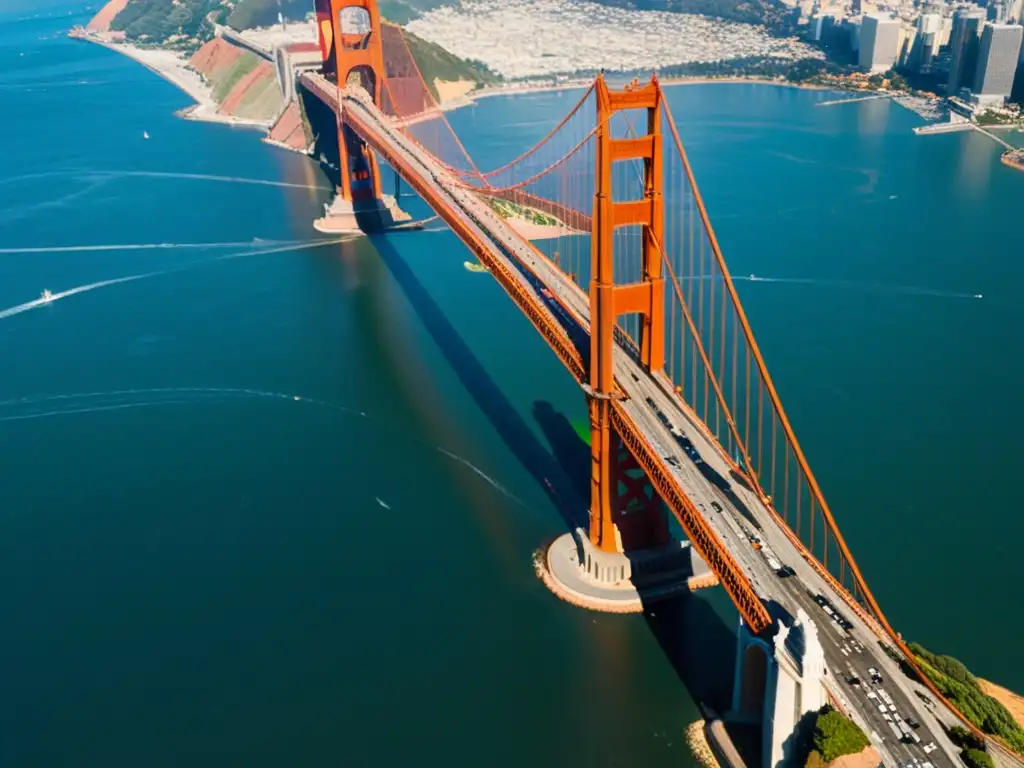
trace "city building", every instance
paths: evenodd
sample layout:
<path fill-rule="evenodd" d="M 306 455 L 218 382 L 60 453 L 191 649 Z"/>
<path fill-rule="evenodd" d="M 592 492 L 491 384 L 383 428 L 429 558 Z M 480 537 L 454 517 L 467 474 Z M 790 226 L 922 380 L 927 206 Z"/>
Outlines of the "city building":
<path fill-rule="evenodd" d="M 931 72 L 934 58 L 939 51 L 944 19 L 939 13 L 928 12 L 921 15 L 918 20 L 916 37 L 907 64 L 912 70 L 924 74 Z"/>
<path fill-rule="evenodd" d="M 938 41 L 938 45 L 940 49 L 943 46 L 947 46 L 950 42 L 953 23 L 953 18 L 943 16 Z M 936 51 L 936 55 L 938 55 L 938 51 Z"/>
<path fill-rule="evenodd" d="M 971 89 L 975 101 L 980 104 L 1003 102 L 1010 95 L 1024 38 L 1024 27 L 1016 25 L 988 23 L 984 27 L 978 59 L 977 71 Z"/>
<path fill-rule="evenodd" d="M 931 72 L 937 47 L 935 43 L 938 34 L 934 32 L 928 32 L 919 37 L 920 44 L 917 47 L 917 57 L 912 61 L 912 65 L 915 70 L 923 75 Z"/>
<path fill-rule="evenodd" d="M 860 50 L 861 37 L 861 18 L 848 18 L 844 20 L 849 36 L 849 42 L 851 49 L 855 54 Z"/>
<path fill-rule="evenodd" d="M 901 67 L 907 66 L 911 62 L 915 47 L 917 43 L 918 32 L 916 27 L 906 23 L 902 23 L 900 28 L 897 47 L 898 51 L 896 64 Z"/>
<path fill-rule="evenodd" d="M 962 87 L 970 87 L 975 79 L 981 35 L 986 16 L 985 10 L 976 8 L 960 9 L 954 14 L 950 42 L 951 58 L 946 92 L 948 96 L 956 96 Z"/>
<path fill-rule="evenodd" d="M 876 16 L 872 14 L 864 17 L 861 27 L 859 57 L 859 66 L 866 71 L 873 73 L 889 71 L 896 62 L 899 53 L 901 22 L 897 19 Z"/>

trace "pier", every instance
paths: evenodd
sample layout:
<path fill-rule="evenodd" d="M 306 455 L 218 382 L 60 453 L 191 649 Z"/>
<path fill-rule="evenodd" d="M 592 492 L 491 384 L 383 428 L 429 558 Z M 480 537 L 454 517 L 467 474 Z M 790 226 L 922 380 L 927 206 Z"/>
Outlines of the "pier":
<path fill-rule="evenodd" d="M 885 93 L 873 93 L 863 96 L 857 96 L 849 98 L 843 98 L 819 102 L 814 106 L 823 107 L 874 100 L 892 98 L 895 94 Z"/>

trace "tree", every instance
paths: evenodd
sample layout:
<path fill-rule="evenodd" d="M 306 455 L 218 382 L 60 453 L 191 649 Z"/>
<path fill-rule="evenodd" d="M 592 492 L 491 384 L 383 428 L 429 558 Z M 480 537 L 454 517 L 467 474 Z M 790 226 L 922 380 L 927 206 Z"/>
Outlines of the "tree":
<path fill-rule="evenodd" d="M 857 725 L 834 709 L 829 709 L 817 718 L 813 742 L 815 748 L 825 762 L 829 763 L 841 756 L 858 753 L 868 746 L 870 742 L 865 734 Z"/>
<path fill-rule="evenodd" d="M 960 757 L 964 761 L 968 768 L 995 768 L 993 760 L 986 752 L 976 749 L 969 748 L 962 750 Z"/>

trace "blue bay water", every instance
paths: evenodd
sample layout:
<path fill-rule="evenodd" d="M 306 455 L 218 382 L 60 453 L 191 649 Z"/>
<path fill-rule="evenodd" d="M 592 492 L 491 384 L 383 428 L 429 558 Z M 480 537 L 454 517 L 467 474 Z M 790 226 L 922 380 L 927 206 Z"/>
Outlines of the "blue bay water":
<path fill-rule="evenodd" d="M 6 612 L 2 762 L 13 765 L 99 764 L 402 765 L 431 756 L 453 764 L 672 765 L 689 762 L 681 730 L 698 716 L 694 696 L 722 696 L 735 614 L 719 590 L 694 598 L 662 620 L 594 615 L 560 604 L 534 577 L 530 554 L 566 526 L 542 482 L 558 470 L 552 437 L 565 422 L 586 418 L 582 397 L 552 354 L 489 277 L 464 270 L 465 251 L 451 233 L 430 231 L 267 254 L 251 251 L 317 239 L 310 223 L 330 194 L 314 163 L 261 144 L 254 133 L 175 119 L 187 98 L 131 61 L 62 36 L 87 16 L 76 5 L 0 14 L 0 143 L 0 249 L 53 247 L 44 253 L 0 253 L 0 566 Z M 1024 178 L 1000 165 L 994 144 L 974 134 L 915 138 L 911 114 L 879 101 L 819 110 L 819 94 L 781 88 L 723 85 L 673 88 L 671 103 L 732 271 L 807 282 L 740 282 L 741 295 L 805 448 L 871 585 L 904 636 L 959 656 L 981 675 L 1024 690 L 1012 653 L 1020 629 L 996 585 L 1021 583 L 1012 470 L 1022 418 L 1011 394 L 1019 389 L 1020 266 L 1013 244 Z M 488 99 L 451 117 L 480 165 L 496 167 L 544 135 L 576 100 L 569 92 Z M 58 251 L 84 244 L 235 244 L 231 247 Z M 24 308 L 45 288 L 57 293 L 96 285 L 45 306 Z M 429 213 L 419 200 L 405 200 L 417 216 Z"/>

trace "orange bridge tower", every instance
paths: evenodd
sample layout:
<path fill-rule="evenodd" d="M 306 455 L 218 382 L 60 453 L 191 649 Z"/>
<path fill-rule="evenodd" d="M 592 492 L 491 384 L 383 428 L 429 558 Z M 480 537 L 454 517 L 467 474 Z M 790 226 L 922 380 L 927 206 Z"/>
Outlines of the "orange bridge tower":
<path fill-rule="evenodd" d="M 376 0 L 315 0 L 316 14 L 324 75 L 341 90 L 350 87 L 361 87 L 371 95 L 375 104 L 381 106 L 386 74 L 382 41 L 381 22 Z M 377 159 L 363 140 L 343 122 L 340 103 L 337 128 L 340 181 L 335 200 L 326 208 L 325 216 L 313 224 L 319 231 L 332 233 L 382 230 L 394 226 L 396 222 L 409 220 L 409 216 L 398 208 L 395 198 L 381 194 L 380 175 Z"/>
<path fill-rule="evenodd" d="M 590 371 L 586 386 L 591 436 L 590 530 L 566 534 L 550 545 L 541 575 L 553 592 L 576 605 L 612 612 L 642 611 L 645 601 L 673 596 L 696 586 L 711 586 L 718 580 L 690 546 L 671 537 L 666 507 L 613 427 L 613 411 L 622 395 L 615 382 L 614 352 L 618 345 L 617 322 L 622 315 L 635 314 L 641 316 L 638 360 L 652 373 L 662 370 L 665 360 L 665 292 L 662 249 L 665 219 L 662 170 L 662 92 L 656 79 L 619 90 L 610 89 L 602 76 L 596 82 L 597 117 L 595 198 L 591 237 L 590 310 L 591 326 Z M 616 230 L 623 227 L 640 228 L 640 276 L 635 282 L 616 282 L 616 258 L 624 259 L 627 254 L 615 254 Z M 637 199 L 620 199 L 613 187 L 614 164 L 625 161 L 642 164 L 643 194 Z M 625 110 L 646 113 L 646 134 L 630 138 L 613 137 L 612 116 Z"/>

